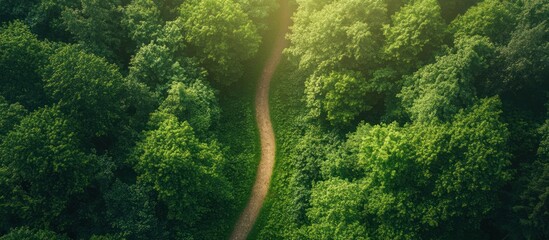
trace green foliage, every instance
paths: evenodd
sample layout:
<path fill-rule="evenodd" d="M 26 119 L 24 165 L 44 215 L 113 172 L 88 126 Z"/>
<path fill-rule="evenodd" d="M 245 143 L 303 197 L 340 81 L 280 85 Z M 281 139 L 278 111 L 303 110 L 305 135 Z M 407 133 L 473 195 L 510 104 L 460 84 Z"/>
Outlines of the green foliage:
<path fill-rule="evenodd" d="M 507 168 L 509 155 L 505 152 L 507 133 L 505 125 L 498 120 L 501 112 L 499 100 L 488 99 L 475 106 L 456 115 L 451 124 L 418 124 L 402 128 L 395 124 L 378 126 L 363 125 L 364 130 L 358 130 L 360 142 L 358 150 L 358 165 L 365 173 L 364 183 L 365 223 L 371 235 L 379 239 L 394 238 L 458 238 L 472 229 L 478 229 L 482 217 L 496 207 L 497 190 L 510 178 Z"/>
<path fill-rule="evenodd" d="M 0 27 L 0 73 L 0 95 L 4 96 L 9 102 L 18 102 L 29 108 L 33 109 L 44 104 L 44 96 L 41 79 L 38 69 L 46 63 L 48 49 L 47 44 L 39 41 L 35 35 L 31 33 L 29 27 L 18 20 L 10 24 Z"/>
<path fill-rule="evenodd" d="M 154 190 L 158 192 L 158 198 L 168 206 L 168 218 L 183 223 L 183 229 L 195 226 L 198 221 L 211 214 L 219 216 L 220 212 L 232 199 L 231 188 L 226 179 L 219 173 L 223 158 L 218 145 L 214 142 L 206 143 L 198 140 L 192 128 L 187 122 L 180 122 L 174 115 L 163 113 L 158 113 L 152 118 L 157 118 L 154 122 L 157 128 L 145 133 L 145 137 L 137 146 L 135 152 L 137 169 L 139 174 L 138 179 L 140 183 L 151 185 Z"/>
<path fill-rule="evenodd" d="M 179 8 L 182 3 L 186 1 L 182 0 L 154 0 L 155 4 L 159 7 L 158 8 L 161 12 L 162 18 L 167 21 L 170 21 L 176 19 L 179 14 Z"/>
<path fill-rule="evenodd" d="M 105 57 L 111 61 L 121 63 L 120 57 L 124 55 L 123 40 L 125 32 L 121 23 L 122 15 L 121 0 L 105 0 L 101 1 L 95 0 L 81 0 L 81 7 L 77 8 L 68 8 L 63 11 L 62 17 L 64 24 L 69 32 L 73 34 L 78 42 L 88 50 L 100 56 Z"/>
<path fill-rule="evenodd" d="M 283 65 L 273 83 L 272 110 L 277 140 L 277 163 L 271 189 L 256 231 L 259 239 L 547 239 L 548 140 L 549 124 L 543 114 L 548 96 L 549 59 L 548 0 L 298 0 L 287 54 L 296 65 Z M 90 239 L 223 239 L 247 199 L 259 156 L 253 109 L 253 94 L 264 56 L 255 56 L 261 43 L 259 32 L 270 38 L 278 23 L 268 16 L 276 9 L 276 0 L 0 0 L 0 235 L 0 239 Z"/>
<path fill-rule="evenodd" d="M 23 118 L 20 123 L 5 137 L 0 145 L 0 210 L 2 218 L 10 218 L 19 219 L 28 224 L 34 226 L 45 227 L 60 216 L 66 209 L 68 201 L 76 194 L 83 192 L 93 178 L 97 167 L 97 161 L 93 156 L 85 154 L 80 150 L 81 146 L 75 132 L 74 123 L 63 114 L 58 107 L 51 107 L 38 110 Z"/>
<path fill-rule="evenodd" d="M 425 60 L 431 57 L 432 52 L 438 48 L 442 44 L 442 40 L 444 36 L 445 28 L 444 21 L 441 16 L 439 4 L 436 0 L 420 0 L 418 1 L 413 1 L 409 4 L 401 8 L 399 12 L 392 16 L 392 24 L 384 26 L 384 33 L 386 37 L 386 44 L 385 51 L 391 58 L 408 65 L 413 63 L 420 64 L 418 60 Z"/>
<path fill-rule="evenodd" d="M 256 27 L 245 12 L 242 10 L 240 5 L 231 0 L 204 0 L 202 1 L 190 1 L 182 5 L 181 12 L 181 23 L 185 32 L 185 40 L 197 51 L 197 56 L 205 65 L 211 75 L 217 82 L 227 84 L 233 83 L 241 77 L 242 66 L 242 62 L 249 59 L 254 56 L 258 49 L 260 43 L 260 39 Z"/>
<path fill-rule="evenodd" d="M 460 16 L 454 20 L 450 26 L 451 31 L 458 37 L 479 35 L 488 37 L 493 41 L 499 43 L 505 42 L 516 24 L 515 6 L 508 1 L 494 0 L 485 0 L 471 8 L 462 16 Z"/>
<path fill-rule="evenodd" d="M 353 183 L 335 178 L 318 183 L 314 187 L 311 196 L 311 208 L 307 211 L 307 215 L 311 220 L 311 224 L 307 229 L 308 239 L 369 239 L 365 226 L 361 223 L 363 207 L 363 191 L 361 183 Z"/>
<path fill-rule="evenodd" d="M 83 52 L 76 46 L 68 46 L 60 49 L 50 57 L 50 61 L 44 71 L 45 89 L 49 97 L 54 103 L 58 103 L 61 109 L 67 114 L 77 120 L 81 128 L 86 137 L 102 136 L 113 131 L 116 125 L 121 119 L 121 106 L 116 103 L 120 101 L 120 95 L 123 83 L 122 77 L 115 66 L 105 61 L 105 59 Z"/>
<path fill-rule="evenodd" d="M 159 33 L 163 26 L 160 11 L 153 0 L 134 0 L 128 5 L 124 7 L 124 16 L 122 20 L 122 23 L 129 31 L 131 39 L 139 46 L 150 43 L 150 42 L 158 37 Z"/>
<path fill-rule="evenodd" d="M 14 0 L 0 0 L 0 22 L 5 22 L 16 19 L 20 19 L 25 18 L 27 14 L 40 0 L 30 0 L 26 1 Z"/>
<path fill-rule="evenodd" d="M 59 235 L 54 232 L 46 230 L 41 230 L 33 229 L 26 227 L 20 227 L 22 228 L 17 228 L 12 230 L 7 234 L 3 236 L 0 237 L 0 240 L 64 240 L 69 238 L 67 238 Z"/>
<path fill-rule="evenodd" d="M 307 105 L 311 110 L 311 115 L 316 117 L 323 116 L 335 126 L 347 124 L 354 120 L 357 115 L 362 112 L 371 108 L 366 100 L 365 101 L 368 88 L 367 83 L 359 73 L 351 71 L 342 71 L 340 72 L 332 72 L 326 75 L 320 73 L 320 76 L 314 75 L 310 77 L 306 84 Z"/>
<path fill-rule="evenodd" d="M 523 92 L 527 95 L 541 96 L 544 97 L 548 84 L 546 80 L 549 75 L 549 56 L 549 27 L 547 22 L 538 18 L 545 16 L 549 16 L 549 3 L 542 1 L 526 1 L 519 16 L 519 25 L 511 35 L 508 44 L 500 49 L 501 58 L 503 59 L 503 72 L 504 86 L 506 91 L 519 92 Z"/>
<path fill-rule="evenodd" d="M 266 30 L 267 27 L 265 23 L 266 18 L 273 12 L 277 4 L 276 0 L 236 0 L 234 1 L 240 4 L 242 9 L 257 26 L 259 30 Z"/>
<path fill-rule="evenodd" d="M 542 137 L 539 147 L 536 160 L 528 167 L 529 172 L 525 179 L 527 179 L 527 183 L 524 189 L 519 195 L 520 199 L 517 205 L 512 209 L 519 214 L 519 222 L 522 228 L 519 237 L 523 237 L 529 239 L 543 239 L 549 237 L 549 229 L 546 224 L 549 220 L 549 189 L 547 188 L 549 181 L 549 121 L 547 121 L 539 130 Z"/>
<path fill-rule="evenodd" d="M 8 103 L 1 95 L 0 98 L 0 112 L 2 113 L 0 116 L 0 137 L 3 137 L 5 135 L 18 124 L 27 113 L 27 111 L 24 107 L 17 103 L 13 104 Z M 2 142 L 2 138 L 0 138 L 0 143 Z"/>
<path fill-rule="evenodd" d="M 209 131 L 211 126 L 216 124 L 219 119 L 220 111 L 214 91 L 201 80 L 195 80 L 189 87 L 180 82 L 174 82 L 168 92 L 168 96 L 159 108 L 160 111 L 174 115 L 181 121 L 187 121 L 197 133 L 203 135 Z"/>
<path fill-rule="evenodd" d="M 164 26 L 160 32 L 159 31 L 159 36 L 156 43 L 167 46 L 168 48 L 174 56 L 178 56 L 183 55 L 183 51 L 186 47 L 181 24 L 177 20 L 175 21 L 166 22 Z"/>
<path fill-rule="evenodd" d="M 308 0 L 298 1 L 299 7 L 294 16 L 294 24 L 289 38 L 293 44 L 286 51 L 298 61 L 300 68 L 310 70 L 327 67 L 339 66 L 349 69 L 353 69 L 366 66 L 375 66 L 379 62 L 383 38 L 382 25 L 387 22 L 386 7 L 381 1 L 368 0 L 362 1 L 348 0 L 326 1 Z"/>
<path fill-rule="evenodd" d="M 129 239 L 161 239 L 167 237 L 162 235 L 163 230 L 158 221 L 155 215 L 156 202 L 150 195 L 144 186 L 136 185 L 127 185 L 117 180 L 108 192 L 104 195 L 107 212 L 107 217 L 110 221 L 111 226 L 119 235 Z"/>
<path fill-rule="evenodd" d="M 311 190 L 314 184 L 324 179 L 322 169 L 323 163 L 329 161 L 331 156 L 341 145 L 337 137 L 332 133 L 323 133 L 320 128 L 313 127 L 305 132 L 293 150 L 289 157 L 294 169 L 296 169 L 291 178 L 292 183 L 294 186 L 292 207 L 298 223 L 303 224 L 309 223 L 305 212 L 310 206 Z"/>
<path fill-rule="evenodd" d="M 151 43 L 141 47 L 137 53 L 132 59 L 130 65 L 130 71 L 129 78 L 134 79 L 145 84 L 155 91 L 158 88 L 165 88 L 165 85 L 181 75 L 184 71 L 179 64 L 175 62 L 167 46 Z"/>
<path fill-rule="evenodd" d="M 72 39 L 72 35 L 68 32 L 61 16 L 65 8 L 76 8 L 80 5 L 80 1 L 68 0 L 40 0 L 28 13 L 25 20 L 29 25 L 34 33 L 35 33 L 42 38 L 46 38 L 50 40 L 55 40 L 68 41 Z"/>
<path fill-rule="evenodd" d="M 482 0 L 438 0 L 439 3 L 441 7 L 442 13 L 443 18 L 447 21 L 445 22 L 450 22 L 457 16 L 462 14 L 466 12 L 469 8 Z"/>
<path fill-rule="evenodd" d="M 482 74 L 490 65 L 495 50 L 493 45 L 485 38 L 477 36 L 471 38 L 461 39 L 457 39 L 455 52 L 438 58 L 436 62 L 421 68 L 408 79 L 399 96 L 401 97 L 403 105 L 410 114 L 412 119 L 418 121 L 423 122 L 437 120 L 447 120 L 464 107 L 469 106 L 475 101 L 476 95 L 475 81 L 480 81 Z"/>

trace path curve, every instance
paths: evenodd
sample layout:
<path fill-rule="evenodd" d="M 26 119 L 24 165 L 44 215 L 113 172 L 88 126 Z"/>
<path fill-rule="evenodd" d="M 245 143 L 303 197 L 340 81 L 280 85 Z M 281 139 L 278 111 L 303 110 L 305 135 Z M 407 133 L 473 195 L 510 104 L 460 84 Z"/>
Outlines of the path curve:
<path fill-rule="evenodd" d="M 287 45 L 286 34 L 291 23 L 291 12 L 288 0 L 279 0 L 279 6 L 277 24 L 278 33 L 271 53 L 265 64 L 258 86 L 255 100 L 256 118 L 260 135 L 261 147 L 261 159 L 257 171 L 256 178 L 249 201 L 239 218 L 230 237 L 231 240 L 245 240 L 252 229 L 263 205 L 263 203 L 268 192 L 272 174 L 274 169 L 276 148 L 275 141 L 275 137 L 270 118 L 269 103 L 269 95 L 270 83 L 276 69 L 281 59 L 283 50 Z"/>

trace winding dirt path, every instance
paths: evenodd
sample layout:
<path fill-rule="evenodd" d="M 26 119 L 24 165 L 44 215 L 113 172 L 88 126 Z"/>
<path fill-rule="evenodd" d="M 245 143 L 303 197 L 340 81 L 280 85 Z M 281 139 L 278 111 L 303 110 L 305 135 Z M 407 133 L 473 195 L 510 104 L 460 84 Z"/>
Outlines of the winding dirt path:
<path fill-rule="evenodd" d="M 252 229 L 263 205 L 263 203 L 268 192 L 272 174 L 274 169 L 276 148 L 275 141 L 275 137 L 270 118 L 269 103 L 269 95 L 270 83 L 276 69 L 281 59 L 283 50 L 287 45 L 286 34 L 291 23 L 291 12 L 288 0 L 279 0 L 278 20 L 277 20 L 278 26 L 274 26 L 278 31 L 272 52 L 266 62 L 258 85 L 255 102 L 256 118 L 260 134 L 261 148 L 261 158 L 258 168 L 256 178 L 248 204 L 240 216 L 229 239 L 234 240 L 245 240 Z"/>

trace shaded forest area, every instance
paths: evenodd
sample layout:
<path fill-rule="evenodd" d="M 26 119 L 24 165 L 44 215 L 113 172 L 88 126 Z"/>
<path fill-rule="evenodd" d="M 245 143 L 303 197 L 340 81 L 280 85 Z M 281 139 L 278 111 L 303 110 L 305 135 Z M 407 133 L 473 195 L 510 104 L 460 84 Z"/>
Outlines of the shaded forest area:
<path fill-rule="evenodd" d="M 297 0 L 290 37 L 291 45 L 285 52 L 289 60 L 284 63 L 273 83 L 273 119 L 279 148 L 272 190 L 253 235 L 260 239 L 549 239 L 549 148 L 548 91 L 549 87 L 549 0 L 469 0 L 465 1 L 441 0 Z"/>
<path fill-rule="evenodd" d="M 271 0 L 0 0 L 0 235 L 0 239 L 219 239 L 227 237 L 251 186 L 253 175 L 243 168 L 256 155 L 237 152 L 232 146 L 241 147 L 242 143 L 226 144 L 226 137 L 231 135 L 254 136 L 254 123 L 232 130 L 222 129 L 221 118 L 242 120 L 230 114 L 248 113 L 247 106 L 221 109 L 220 95 L 235 85 L 242 85 L 246 62 L 256 57 L 267 25 L 267 18 L 276 7 L 275 1 Z M 258 140 L 233 138 L 232 142 Z"/>

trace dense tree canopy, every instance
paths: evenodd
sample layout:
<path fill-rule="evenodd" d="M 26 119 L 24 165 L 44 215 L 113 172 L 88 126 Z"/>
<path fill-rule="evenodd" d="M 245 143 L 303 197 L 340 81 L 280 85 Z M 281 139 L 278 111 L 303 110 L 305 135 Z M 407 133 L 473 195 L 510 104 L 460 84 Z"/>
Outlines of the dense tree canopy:
<path fill-rule="evenodd" d="M 378 64 L 382 42 L 382 26 L 386 21 L 386 6 L 380 1 L 367 0 L 363 1 L 346 0 L 336 1 L 324 1 L 304 0 L 297 3 L 301 4 L 294 17 L 295 23 L 292 28 L 292 33 L 289 37 L 293 44 L 287 50 L 290 55 L 297 57 L 300 67 L 309 70 L 319 67 L 339 65 L 352 69 L 362 66 L 370 66 Z"/>
<path fill-rule="evenodd" d="M 258 50 L 260 42 L 260 38 L 257 32 L 257 28 L 242 9 L 240 5 L 231 0 L 204 0 L 202 1 L 190 1 L 182 6 L 181 11 L 181 23 L 186 34 L 185 39 L 189 44 L 195 47 L 199 58 L 206 63 L 208 69 L 213 76 L 218 82 L 228 84 L 239 79 L 242 68 L 242 61 L 251 58 Z"/>
<path fill-rule="evenodd" d="M 2 191 L 0 195 L 0 209 L 3 220 L 14 218 L 33 226 L 49 227 L 48 222 L 59 217 L 66 209 L 68 201 L 76 194 L 81 193 L 93 178 L 99 162 L 94 156 L 86 154 L 81 151 L 81 146 L 75 132 L 74 123 L 60 111 L 58 106 L 40 109 L 23 118 L 20 123 L 5 137 L 0 145 L 0 183 Z"/>
<path fill-rule="evenodd" d="M 40 42 L 34 34 L 30 32 L 30 28 L 21 22 L 17 21 L 8 25 L 4 25 L 0 30 L 0 72 L 2 72 L 0 79 L 0 94 L 8 100 L 12 102 L 18 102 L 29 108 L 35 108 L 44 104 L 44 96 L 39 69 L 46 63 L 48 47 L 46 43 Z"/>
<path fill-rule="evenodd" d="M 158 193 L 159 199 L 165 202 L 168 207 L 168 218 L 180 221 L 187 226 L 192 226 L 206 215 L 210 214 L 232 198 L 227 180 L 219 173 L 223 158 L 220 150 L 215 142 L 208 143 L 200 141 L 195 135 L 193 128 L 186 122 L 179 121 L 176 116 L 166 113 L 158 113 L 152 118 L 160 118 L 155 121 L 158 125 L 156 129 L 150 131 L 145 134 L 145 139 L 136 146 L 137 169 L 139 173 L 138 181 L 151 185 Z"/>
<path fill-rule="evenodd" d="M 470 105 L 475 100 L 476 94 L 475 83 L 474 81 L 483 76 L 483 70 L 489 67 L 491 55 L 494 51 L 494 45 L 484 38 L 478 36 L 472 38 L 458 39 L 456 44 L 457 46 L 455 52 L 438 58 L 435 63 L 425 66 L 420 69 L 409 78 L 400 95 L 402 99 L 404 107 L 408 109 L 412 119 L 419 121 L 443 120 L 450 117 L 462 108 Z"/>
<path fill-rule="evenodd" d="M 44 71 L 45 89 L 50 99 L 55 103 L 59 103 L 60 108 L 66 113 L 79 121 L 83 130 L 93 136 L 98 136 L 103 135 L 112 131 L 121 117 L 121 107 L 112 103 L 119 101 L 123 80 L 122 76 L 114 65 L 110 64 L 102 58 L 84 52 L 76 46 L 68 46 L 60 49 L 50 57 L 50 61 Z"/>
<path fill-rule="evenodd" d="M 107 58 L 111 61 L 121 63 L 120 57 L 126 54 L 123 44 L 125 31 L 122 26 L 121 18 L 123 15 L 121 12 L 121 0 L 107 0 L 103 1 L 91 0 L 81 0 L 81 6 L 76 8 L 68 8 L 63 11 L 62 16 L 63 21 L 66 27 L 86 49 L 94 53 Z"/>
<path fill-rule="evenodd" d="M 465 0 L 361 1 L 331 0 L 315 1 L 301 0 L 298 5 L 287 51 L 292 71 L 280 77 L 279 82 L 293 80 L 303 84 L 302 107 L 295 107 L 299 101 L 278 100 L 280 111 L 275 108 L 275 129 L 278 123 L 283 144 L 278 151 L 287 155 L 278 156 L 275 189 L 268 207 L 268 219 L 259 235 L 262 239 L 547 239 L 547 166 L 546 162 L 547 108 L 549 90 L 547 53 L 549 2 L 545 0 Z M 295 93 L 295 83 L 277 83 L 274 99 L 284 98 L 287 92 Z M 294 117 L 283 114 L 287 112 L 299 114 Z"/>
<path fill-rule="evenodd" d="M 138 46 L 149 43 L 158 37 L 158 35 L 162 28 L 162 20 L 160 11 L 153 0 L 133 0 L 124 10 L 124 17 L 122 22 L 129 31 L 131 39 L 135 41 Z"/>
<path fill-rule="evenodd" d="M 549 239 L 549 124 L 549 0 L 298 0 L 289 2 L 295 11 L 287 46 L 272 82 L 270 108 L 276 133 L 276 166 L 268 196 L 253 236 L 260 239 Z M 255 80 L 271 47 L 278 25 L 277 19 L 288 2 L 260 0 L 0 0 L 0 239 L 82 239 L 86 240 L 153 239 L 226 239 L 249 194 L 260 154 L 253 108 Z"/>
<path fill-rule="evenodd" d="M 441 16 L 440 8 L 436 0 L 426 0 L 422 1 L 415 1 L 401 8 L 399 12 L 393 15 L 393 25 L 389 26 L 385 26 L 384 31 L 386 38 L 386 46 L 385 50 L 388 55 L 396 60 L 405 64 L 409 64 L 413 61 L 422 60 L 431 56 L 431 52 L 435 50 L 441 45 L 444 35 L 445 28 L 443 20 Z"/>
<path fill-rule="evenodd" d="M 358 113 L 371 108 L 366 101 L 364 94 L 368 89 L 365 81 L 360 74 L 352 71 L 346 71 L 344 72 L 333 72 L 329 74 L 318 76 L 314 75 L 307 81 L 307 104 L 312 110 L 312 114 L 317 116 L 326 115 L 326 119 L 335 125 L 348 123 L 354 119 Z"/>
<path fill-rule="evenodd" d="M 246 181 L 231 179 L 228 173 L 241 172 L 244 178 L 248 162 L 255 153 L 228 158 L 229 140 L 219 141 L 221 110 L 218 95 L 230 93 L 226 84 L 241 85 L 245 62 L 256 57 L 261 40 L 260 33 L 268 30 L 267 19 L 277 6 L 274 0 L 210 0 L 206 1 L 162 0 L 50 0 L 22 1 L 0 0 L 0 152 L 0 237 L 6 239 L 223 239 L 249 186 L 242 185 L 233 192 L 232 182 Z M 252 120 L 252 115 L 240 116 Z M 246 151 L 238 148 L 230 152 Z"/>

